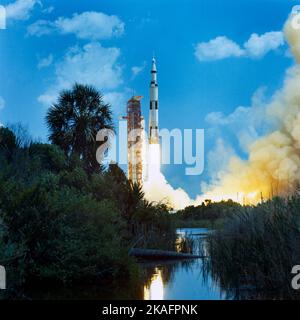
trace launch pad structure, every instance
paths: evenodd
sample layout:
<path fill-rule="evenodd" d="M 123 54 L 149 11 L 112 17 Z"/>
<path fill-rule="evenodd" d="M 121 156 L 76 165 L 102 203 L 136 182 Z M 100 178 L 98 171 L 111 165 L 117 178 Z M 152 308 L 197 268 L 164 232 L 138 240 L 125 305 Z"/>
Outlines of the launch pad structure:
<path fill-rule="evenodd" d="M 133 96 L 127 103 L 127 116 L 123 118 L 127 120 L 127 141 L 128 175 L 128 179 L 133 183 L 142 184 L 143 176 L 143 161 L 142 157 L 143 149 L 143 142 L 142 136 L 144 128 L 144 119 L 141 114 L 141 104 L 140 100 L 143 98 L 140 96 Z"/>

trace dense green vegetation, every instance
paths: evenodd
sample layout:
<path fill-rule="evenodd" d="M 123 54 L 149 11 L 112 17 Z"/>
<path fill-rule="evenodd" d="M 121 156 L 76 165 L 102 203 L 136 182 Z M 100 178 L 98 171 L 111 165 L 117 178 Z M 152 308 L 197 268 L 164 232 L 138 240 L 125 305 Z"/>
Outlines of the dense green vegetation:
<path fill-rule="evenodd" d="M 111 127 L 111 117 L 108 105 L 103 105 L 101 96 L 93 88 L 76 85 L 71 91 L 66 91 L 61 94 L 58 105 L 54 105 L 48 112 L 47 118 L 52 144 L 29 142 L 25 135 L 18 136 L 19 131 L 4 127 L 0 129 L 0 263 L 6 266 L 9 283 L 18 288 L 35 283 L 39 284 L 46 281 L 52 284 L 58 283 L 93 282 L 104 279 L 115 278 L 135 274 L 135 268 L 132 260 L 128 255 L 128 249 L 138 240 L 149 245 L 156 235 L 166 235 L 171 228 L 167 208 L 163 205 L 155 205 L 146 201 L 140 187 L 131 184 L 117 164 L 111 164 L 107 169 L 91 160 L 97 146 L 94 134 L 94 123 L 101 124 L 96 128 Z M 85 132 L 78 139 L 78 132 Z"/>
<path fill-rule="evenodd" d="M 214 202 L 208 199 L 204 201 L 201 205 L 197 206 L 189 206 L 183 209 L 178 211 L 173 215 L 173 219 L 176 227 L 197 227 L 218 228 L 222 227 L 226 218 L 230 217 L 240 210 L 241 205 L 231 200 L 226 201 Z"/>
<path fill-rule="evenodd" d="M 294 290 L 291 285 L 292 276 L 291 272 L 293 265 L 299 265 L 300 257 L 300 198 L 296 196 L 289 199 L 276 198 L 272 200 L 254 207 L 240 208 L 239 212 L 228 219 L 222 229 L 214 232 L 208 239 L 208 248 L 211 258 L 208 269 L 212 273 L 213 277 L 219 281 L 222 288 L 232 294 L 233 298 L 253 299 L 262 298 L 279 299 L 300 298 L 299 291 Z"/>

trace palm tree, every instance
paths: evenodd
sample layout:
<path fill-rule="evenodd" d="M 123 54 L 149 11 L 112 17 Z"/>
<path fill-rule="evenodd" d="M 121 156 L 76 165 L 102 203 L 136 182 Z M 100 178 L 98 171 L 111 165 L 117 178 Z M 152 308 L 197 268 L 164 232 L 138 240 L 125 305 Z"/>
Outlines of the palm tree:
<path fill-rule="evenodd" d="M 113 130 L 112 115 L 109 104 L 104 103 L 102 95 L 92 86 L 78 84 L 76 83 L 71 90 L 65 90 L 61 92 L 58 99 L 58 103 L 51 106 L 47 113 L 46 118 L 47 125 L 50 132 L 49 139 L 52 143 L 58 145 L 63 149 L 67 156 L 78 155 L 83 161 L 88 172 L 94 172 L 100 169 L 100 165 L 96 161 L 96 150 L 101 143 L 96 141 L 96 136 L 98 131 L 105 128 Z"/>

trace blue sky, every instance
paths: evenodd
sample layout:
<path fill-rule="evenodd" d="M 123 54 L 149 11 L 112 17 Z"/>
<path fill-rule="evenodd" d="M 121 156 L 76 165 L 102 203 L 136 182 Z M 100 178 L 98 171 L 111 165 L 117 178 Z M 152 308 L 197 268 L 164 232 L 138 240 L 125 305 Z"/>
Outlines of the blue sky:
<path fill-rule="evenodd" d="M 148 94 L 151 58 L 154 51 L 157 60 L 160 104 L 160 128 L 204 128 L 206 132 L 205 143 L 205 172 L 200 176 L 185 176 L 184 166 L 172 165 L 163 167 L 164 174 L 173 187 L 183 187 L 192 197 L 199 193 L 201 182 L 208 181 L 225 165 L 230 155 L 236 153 L 243 157 L 247 157 L 247 144 L 269 128 L 265 123 L 263 106 L 281 86 L 285 72 L 293 63 L 281 32 L 283 24 L 296 1 L 274 0 L 246 0 L 242 1 L 224 0 L 96 0 L 51 0 L 28 0 L 0 1 L 7 9 L 7 30 L 0 30 L 0 122 L 4 124 L 18 122 L 27 125 L 32 136 L 46 141 L 48 135 L 44 120 L 46 110 L 62 88 L 68 87 L 75 81 L 95 85 L 112 105 L 116 118 L 125 112 L 125 104 L 133 92 L 142 96 L 143 114 L 148 117 Z"/>

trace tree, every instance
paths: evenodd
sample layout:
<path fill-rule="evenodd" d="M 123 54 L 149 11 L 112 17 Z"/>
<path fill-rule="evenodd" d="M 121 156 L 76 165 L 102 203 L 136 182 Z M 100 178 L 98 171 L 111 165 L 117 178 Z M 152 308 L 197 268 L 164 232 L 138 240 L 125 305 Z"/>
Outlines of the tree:
<path fill-rule="evenodd" d="M 96 141 L 97 132 L 101 129 L 113 129 L 112 116 L 110 105 L 104 103 L 102 95 L 94 87 L 80 84 L 75 84 L 71 90 L 65 90 L 60 93 L 57 104 L 52 105 L 46 115 L 46 120 L 50 133 L 49 138 L 52 143 L 58 145 L 63 149 L 67 156 L 72 156 L 76 155 L 83 161 L 88 172 L 94 172 L 100 169 L 100 166 L 96 159 L 96 151 L 101 143 Z"/>
<path fill-rule="evenodd" d="M 19 145 L 16 137 L 12 130 L 8 128 L 2 127 L 0 127 L 0 153 L 4 156 L 7 161 L 12 161 L 12 158 L 14 153 L 19 147 Z"/>

